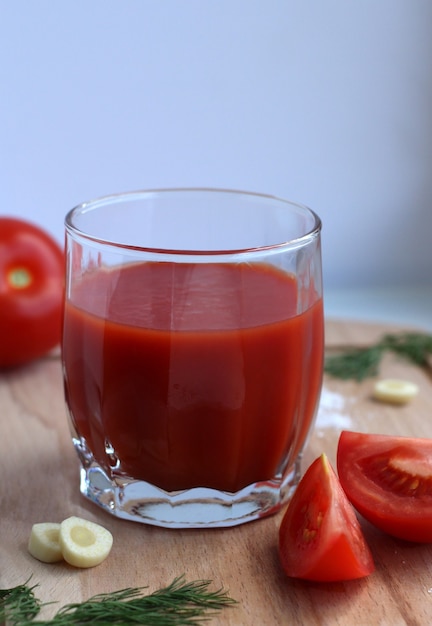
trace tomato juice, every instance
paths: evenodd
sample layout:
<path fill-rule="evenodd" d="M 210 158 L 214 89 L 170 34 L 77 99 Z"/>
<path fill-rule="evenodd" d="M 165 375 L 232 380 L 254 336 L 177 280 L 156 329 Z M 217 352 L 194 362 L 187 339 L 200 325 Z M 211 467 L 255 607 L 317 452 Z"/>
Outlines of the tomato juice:
<path fill-rule="evenodd" d="M 108 474 L 123 475 L 148 482 L 169 492 L 203 486 L 234 493 L 253 482 L 271 479 L 293 463 L 305 440 L 315 413 L 321 387 L 323 352 L 323 311 L 321 297 L 308 287 L 309 309 L 298 313 L 299 291 L 295 277 L 267 264 L 147 262 L 99 270 L 88 274 L 75 286 L 65 306 L 63 350 L 66 396 L 73 426 L 81 440 Z"/>

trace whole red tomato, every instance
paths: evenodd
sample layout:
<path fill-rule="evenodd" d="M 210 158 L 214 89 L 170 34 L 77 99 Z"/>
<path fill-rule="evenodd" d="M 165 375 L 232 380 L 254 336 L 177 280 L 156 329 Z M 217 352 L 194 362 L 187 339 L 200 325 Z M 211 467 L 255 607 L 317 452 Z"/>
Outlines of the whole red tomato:
<path fill-rule="evenodd" d="M 0 217 L 0 368 L 20 365 L 41 356 L 60 343 L 61 333 L 64 278 L 64 253 L 56 241 L 40 228 L 23 220 L 9 217 Z"/>

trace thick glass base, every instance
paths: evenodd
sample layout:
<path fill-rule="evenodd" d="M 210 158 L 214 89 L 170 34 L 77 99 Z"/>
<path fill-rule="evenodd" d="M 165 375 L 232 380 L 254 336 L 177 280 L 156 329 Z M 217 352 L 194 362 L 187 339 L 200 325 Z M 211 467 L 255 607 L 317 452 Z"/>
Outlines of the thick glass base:
<path fill-rule="evenodd" d="M 284 477 L 251 484 L 235 494 L 207 488 L 196 488 L 174 492 L 166 492 L 146 482 L 122 476 L 108 476 L 105 470 L 93 461 L 81 465 L 80 491 L 83 495 L 113 515 L 125 519 L 162 527 L 181 528 L 230 527 L 258 519 L 276 513 L 291 496 L 300 478 L 300 458 Z"/>

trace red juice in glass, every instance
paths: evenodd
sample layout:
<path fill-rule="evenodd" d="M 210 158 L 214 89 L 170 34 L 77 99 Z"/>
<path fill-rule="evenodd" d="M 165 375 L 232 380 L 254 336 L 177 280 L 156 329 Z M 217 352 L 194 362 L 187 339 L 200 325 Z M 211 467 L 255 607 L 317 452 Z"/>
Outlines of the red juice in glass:
<path fill-rule="evenodd" d="M 62 349 L 66 397 L 75 447 L 81 462 L 81 492 L 119 517 L 169 526 L 233 525 L 274 512 L 286 499 L 298 480 L 298 463 L 316 412 L 321 387 L 323 358 L 323 312 L 319 265 L 314 249 L 311 274 L 310 259 L 296 255 L 295 272 L 281 266 L 278 254 L 244 260 L 242 255 L 225 254 L 222 259 L 206 255 L 172 256 L 171 249 L 162 261 L 150 251 L 146 260 L 117 259 L 111 249 L 104 262 L 99 240 L 95 244 L 95 253 L 86 251 L 87 241 L 77 236 L 70 246 L 69 271 L 76 279 L 69 280 L 65 305 Z M 297 268 L 308 267 L 306 278 Z"/>
<path fill-rule="evenodd" d="M 75 426 L 103 468 L 149 482 L 169 492 L 205 486 L 233 493 L 256 481 L 272 478 L 282 467 L 287 450 L 296 448 L 305 438 L 313 418 L 320 387 L 323 351 L 322 304 L 320 298 L 305 313 L 297 314 L 297 287 L 295 279 L 269 266 L 145 263 L 101 273 L 83 282 L 73 304 L 66 303 L 64 330 L 64 353 L 69 403 Z M 107 310 L 105 296 L 108 291 L 112 295 Z M 141 286 L 143 297 L 137 297 L 136 284 Z"/>

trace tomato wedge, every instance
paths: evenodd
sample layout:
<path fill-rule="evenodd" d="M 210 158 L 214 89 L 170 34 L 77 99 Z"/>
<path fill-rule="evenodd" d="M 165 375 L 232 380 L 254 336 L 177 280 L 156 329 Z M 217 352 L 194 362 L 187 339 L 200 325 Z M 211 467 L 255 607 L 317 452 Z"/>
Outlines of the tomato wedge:
<path fill-rule="evenodd" d="M 391 535 L 405 540 L 417 542 L 432 542 L 432 439 L 413 438 L 343 431 L 340 436 L 337 455 L 337 466 L 340 482 L 349 499 L 359 513 L 377 527 Z"/>
<path fill-rule="evenodd" d="M 279 532 L 279 555 L 285 573 L 289 576 L 314 581 L 339 581 L 359 578 L 369 575 L 375 568 L 372 556 L 364 537 L 353 507 L 348 500 L 327 457 L 324 453 L 314 461 L 308 469 L 299 484 L 283 518 Z"/>
<path fill-rule="evenodd" d="M 0 224 L 0 367 L 8 367 L 20 365 L 41 356 L 60 342 L 62 317 L 64 277 L 64 253 L 55 240 L 37 226 L 20 219 L 1 216 Z"/>

